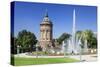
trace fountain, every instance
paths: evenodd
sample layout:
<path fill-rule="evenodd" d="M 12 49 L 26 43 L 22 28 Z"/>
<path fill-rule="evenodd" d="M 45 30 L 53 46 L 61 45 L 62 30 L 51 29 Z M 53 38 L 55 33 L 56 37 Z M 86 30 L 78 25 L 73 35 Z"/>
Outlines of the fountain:
<path fill-rule="evenodd" d="M 66 40 L 65 42 L 64 40 L 62 43 L 62 48 L 61 52 L 64 53 L 66 52 L 67 44 Z"/>
<path fill-rule="evenodd" d="M 75 36 L 76 31 L 75 33 L 76 27 L 76 23 L 75 10 L 73 10 L 73 22 L 72 33 L 72 37 L 70 39 L 63 41 L 62 47 L 62 51 L 65 52 L 70 53 L 79 54 L 81 50 L 79 49 L 83 47 L 81 47 L 82 45 L 79 44 L 82 44 L 81 41 L 81 36 L 79 40 L 78 38 L 79 37 Z M 85 47 L 83 48 L 85 53 L 88 52 L 87 44 L 87 40 L 84 40 L 84 45 L 83 45 Z"/>
<path fill-rule="evenodd" d="M 65 48 L 68 50 L 65 52 L 70 53 L 77 53 L 76 49 L 75 46 L 76 48 L 75 35 L 75 9 L 73 12 L 73 23 L 72 34 L 72 38 L 66 41 L 65 39 L 66 42 L 64 44 L 64 40 L 62 46 L 62 52 L 63 50 L 63 53 Z M 67 45 L 67 49 L 66 47 L 63 46 Z"/>
<path fill-rule="evenodd" d="M 69 39 L 68 42 L 67 49 L 67 53 L 71 53 L 73 49 L 73 47 L 71 43 L 71 39 Z"/>
<path fill-rule="evenodd" d="M 72 34 L 72 44 L 71 45 L 73 46 L 72 49 L 73 47 L 72 52 L 76 53 L 74 52 L 76 52 L 75 47 L 76 46 L 75 39 L 75 30 L 76 26 L 74 25 L 76 25 L 75 20 L 76 22 L 75 11 L 74 9 L 73 12 L 73 21 Z"/>
<path fill-rule="evenodd" d="M 84 53 L 88 53 L 88 51 L 87 40 L 85 38 L 84 43 L 84 47 L 83 51 Z"/>

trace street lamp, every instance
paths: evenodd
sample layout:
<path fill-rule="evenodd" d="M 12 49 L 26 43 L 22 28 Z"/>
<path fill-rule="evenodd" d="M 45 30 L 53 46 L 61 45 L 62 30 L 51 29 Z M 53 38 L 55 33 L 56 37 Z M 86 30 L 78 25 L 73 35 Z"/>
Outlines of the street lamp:
<path fill-rule="evenodd" d="M 66 57 L 66 52 L 65 51 L 66 45 L 64 45 L 64 57 Z"/>
<path fill-rule="evenodd" d="M 38 58 L 38 50 L 39 44 L 37 42 L 36 47 L 36 58 Z"/>
<path fill-rule="evenodd" d="M 66 57 L 66 50 L 67 44 L 67 40 L 64 40 L 63 43 L 64 53 L 64 57 Z"/>
<path fill-rule="evenodd" d="M 22 46 L 17 45 L 17 54 L 21 53 L 20 52 L 20 47 Z"/>
<path fill-rule="evenodd" d="M 82 61 L 82 43 L 80 46 L 80 61 Z"/>
<path fill-rule="evenodd" d="M 82 46 L 81 39 L 79 39 L 79 43 L 80 49 L 80 61 L 82 61 Z"/>

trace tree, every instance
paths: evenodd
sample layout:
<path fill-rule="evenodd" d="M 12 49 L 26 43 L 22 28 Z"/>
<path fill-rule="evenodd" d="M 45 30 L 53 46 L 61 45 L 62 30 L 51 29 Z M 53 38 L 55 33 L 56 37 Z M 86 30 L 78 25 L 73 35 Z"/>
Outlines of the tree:
<path fill-rule="evenodd" d="M 80 39 L 81 36 L 82 38 L 82 33 L 84 32 L 80 31 L 77 31 L 75 35 L 76 38 L 79 39 Z"/>
<path fill-rule="evenodd" d="M 17 52 L 17 47 L 16 43 L 17 41 L 16 37 L 14 37 L 11 33 L 11 52 L 12 54 L 16 54 Z"/>
<path fill-rule="evenodd" d="M 90 47 L 93 48 L 97 48 L 97 39 L 98 38 L 94 37 L 91 39 L 91 43 Z"/>
<path fill-rule="evenodd" d="M 57 40 L 58 43 L 61 44 L 62 44 L 63 41 L 70 38 L 71 35 L 67 33 L 63 33 Z"/>
<path fill-rule="evenodd" d="M 21 50 L 24 52 L 28 50 L 32 51 L 34 49 L 32 48 L 36 46 L 35 45 L 37 42 L 36 35 L 35 37 L 34 33 L 32 33 L 26 30 L 23 30 L 19 32 L 17 38 L 17 45 L 20 45 L 21 46 Z"/>
<path fill-rule="evenodd" d="M 82 40 L 81 40 L 84 46 L 84 41 L 87 40 L 88 48 L 96 48 L 97 46 L 97 39 L 94 35 L 94 33 L 90 30 L 86 30 L 84 31 L 78 31 L 76 32 L 76 36 L 79 40 L 80 36 Z"/>
<path fill-rule="evenodd" d="M 83 39 L 86 40 L 87 40 L 88 47 L 91 47 L 92 42 L 91 44 L 93 36 L 93 32 L 90 30 L 86 30 L 84 31 L 83 32 Z"/>

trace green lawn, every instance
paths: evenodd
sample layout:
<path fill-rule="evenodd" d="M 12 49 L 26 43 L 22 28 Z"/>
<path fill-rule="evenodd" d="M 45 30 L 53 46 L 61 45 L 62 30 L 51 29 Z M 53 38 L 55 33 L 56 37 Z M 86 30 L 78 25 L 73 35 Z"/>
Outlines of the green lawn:
<path fill-rule="evenodd" d="M 14 57 L 14 62 L 13 62 L 15 66 L 29 65 L 33 65 L 42 64 L 48 64 L 61 63 L 66 63 L 73 62 L 77 62 L 79 61 L 74 59 L 68 58 L 20 58 L 16 57 L 15 59 Z"/>

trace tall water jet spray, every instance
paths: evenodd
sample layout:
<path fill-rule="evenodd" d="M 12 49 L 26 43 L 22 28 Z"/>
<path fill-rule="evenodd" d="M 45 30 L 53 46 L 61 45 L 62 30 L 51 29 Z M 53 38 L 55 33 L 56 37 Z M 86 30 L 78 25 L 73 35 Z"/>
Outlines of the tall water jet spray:
<path fill-rule="evenodd" d="M 76 17 L 75 8 L 73 11 L 73 16 L 72 29 L 72 37 L 64 43 L 63 42 L 62 48 L 63 51 L 65 47 L 63 45 L 67 45 L 67 49 L 66 47 L 67 51 L 65 52 L 70 53 L 78 54 L 80 51 L 79 47 L 80 49 L 80 45 L 78 44 L 79 40 L 77 36 L 76 35 Z"/>
<path fill-rule="evenodd" d="M 76 44 L 75 41 L 75 30 L 76 26 L 75 28 L 76 21 L 75 12 L 75 8 L 73 11 L 73 21 L 72 34 L 72 49 L 73 47 L 72 51 L 75 52 L 76 52 L 75 49 Z"/>

